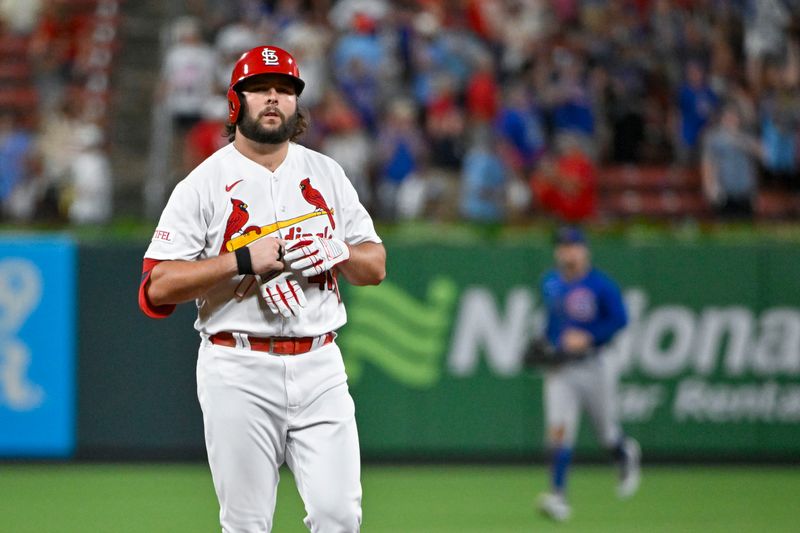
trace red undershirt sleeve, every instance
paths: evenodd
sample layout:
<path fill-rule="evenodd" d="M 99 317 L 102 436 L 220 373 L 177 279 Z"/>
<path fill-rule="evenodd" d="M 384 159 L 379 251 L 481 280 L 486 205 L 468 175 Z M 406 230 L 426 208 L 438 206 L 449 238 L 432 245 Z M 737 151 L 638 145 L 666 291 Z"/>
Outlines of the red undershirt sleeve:
<path fill-rule="evenodd" d="M 160 260 L 145 258 L 143 261 L 142 276 L 139 288 L 138 299 L 138 303 L 140 308 L 144 314 L 151 318 L 158 319 L 162 319 L 168 317 L 176 308 L 176 304 L 169 304 L 161 306 L 155 306 L 148 300 L 145 289 L 150 277 L 152 270 L 157 264 L 161 262 Z"/>

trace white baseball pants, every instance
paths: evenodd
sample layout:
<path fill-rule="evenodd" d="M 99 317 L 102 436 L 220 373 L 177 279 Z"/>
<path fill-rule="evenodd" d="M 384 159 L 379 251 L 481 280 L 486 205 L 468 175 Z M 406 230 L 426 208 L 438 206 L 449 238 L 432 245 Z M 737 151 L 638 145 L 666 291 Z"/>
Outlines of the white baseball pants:
<path fill-rule="evenodd" d="M 314 533 L 354 533 L 359 531 L 361 519 L 360 453 L 353 402 L 348 390 L 344 366 L 338 346 L 334 342 L 307 353 L 290 356 L 277 356 L 268 353 L 218 346 L 204 340 L 199 350 L 197 369 L 198 398 L 203 412 L 206 445 L 211 472 L 220 508 L 220 521 L 223 533 L 267 533 L 271 531 L 280 466 L 285 462 L 291 470 L 306 510 L 305 525 Z"/>
<path fill-rule="evenodd" d="M 579 361 L 567 363 L 546 371 L 544 377 L 544 395 L 545 415 L 549 445 L 573 447 L 579 431 L 581 415 L 584 409 L 588 412 L 598 441 L 607 448 L 614 447 L 622 434 L 618 411 L 618 376 L 616 367 L 602 353 Z"/>

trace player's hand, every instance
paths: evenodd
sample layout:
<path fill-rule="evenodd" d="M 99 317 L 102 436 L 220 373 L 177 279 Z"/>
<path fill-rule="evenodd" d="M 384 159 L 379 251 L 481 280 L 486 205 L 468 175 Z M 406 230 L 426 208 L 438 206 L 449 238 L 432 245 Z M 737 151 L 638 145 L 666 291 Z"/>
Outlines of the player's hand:
<path fill-rule="evenodd" d="M 327 239 L 319 237 L 303 238 L 289 247 L 284 258 L 293 270 L 300 270 L 303 276 L 310 277 L 320 274 L 331 269 L 336 265 L 347 261 L 350 257 L 350 250 L 346 243 L 339 239 L 333 238 Z"/>
<path fill-rule="evenodd" d="M 265 237 L 255 241 L 248 245 L 250 252 L 252 268 L 255 273 L 259 274 L 263 274 L 274 271 L 282 271 L 284 268 L 283 257 L 285 242 L 281 239 L 270 237 Z"/>
<path fill-rule="evenodd" d="M 307 301 L 305 296 L 297 281 L 293 278 L 293 274 L 289 272 L 281 272 L 261 284 L 261 294 L 271 311 L 284 317 L 289 318 L 293 316 L 298 316 L 300 310 L 306 305 Z"/>
<path fill-rule="evenodd" d="M 562 350 L 570 354 L 580 354 L 586 352 L 591 348 L 593 340 L 591 334 L 584 330 L 575 328 L 566 328 L 561 335 L 560 343 Z"/>

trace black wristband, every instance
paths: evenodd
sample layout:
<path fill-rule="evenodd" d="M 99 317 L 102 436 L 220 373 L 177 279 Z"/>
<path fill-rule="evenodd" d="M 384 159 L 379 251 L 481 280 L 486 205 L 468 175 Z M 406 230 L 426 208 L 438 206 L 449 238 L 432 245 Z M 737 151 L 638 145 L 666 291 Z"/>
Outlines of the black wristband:
<path fill-rule="evenodd" d="M 244 275 L 254 275 L 255 273 L 252 266 L 250 250 L 246 245 L 242 247 L 235 250 L 238 273 Z"/>

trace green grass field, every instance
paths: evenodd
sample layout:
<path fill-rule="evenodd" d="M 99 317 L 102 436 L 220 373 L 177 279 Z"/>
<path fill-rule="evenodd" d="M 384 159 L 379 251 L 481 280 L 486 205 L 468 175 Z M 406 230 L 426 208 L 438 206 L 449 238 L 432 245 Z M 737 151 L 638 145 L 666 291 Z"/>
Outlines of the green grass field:
<path fill-rule="evenodd" d="M 800 530 L 800 516 L 797 511 L 800 492 L 800 467 L 687 467 L 664 466 L 647 468 L 641 490 L 631 501 L 617 501 L 614 495 L 614 473 L 610 467 L 577 465 L 571 476 L 572 520 L 565 524 L 551 524 L 534 511 L 535 494 L 546 484 L 546 472 L 540 467 L 479 467 L 461 466 L 365 467 L 363 474 L 364 533 L 501 533 L 543 531 L 576 532 L 784 532 Z M 218 531 L 216 502 L 207 468 L 203 465 L 25 465 L 0 463 L 0 531 L 7 533 L 197 533 Z M 273 532 L 282 533 L 304 532 L 303 509 L 289 472 L 283 472 Z"/>

